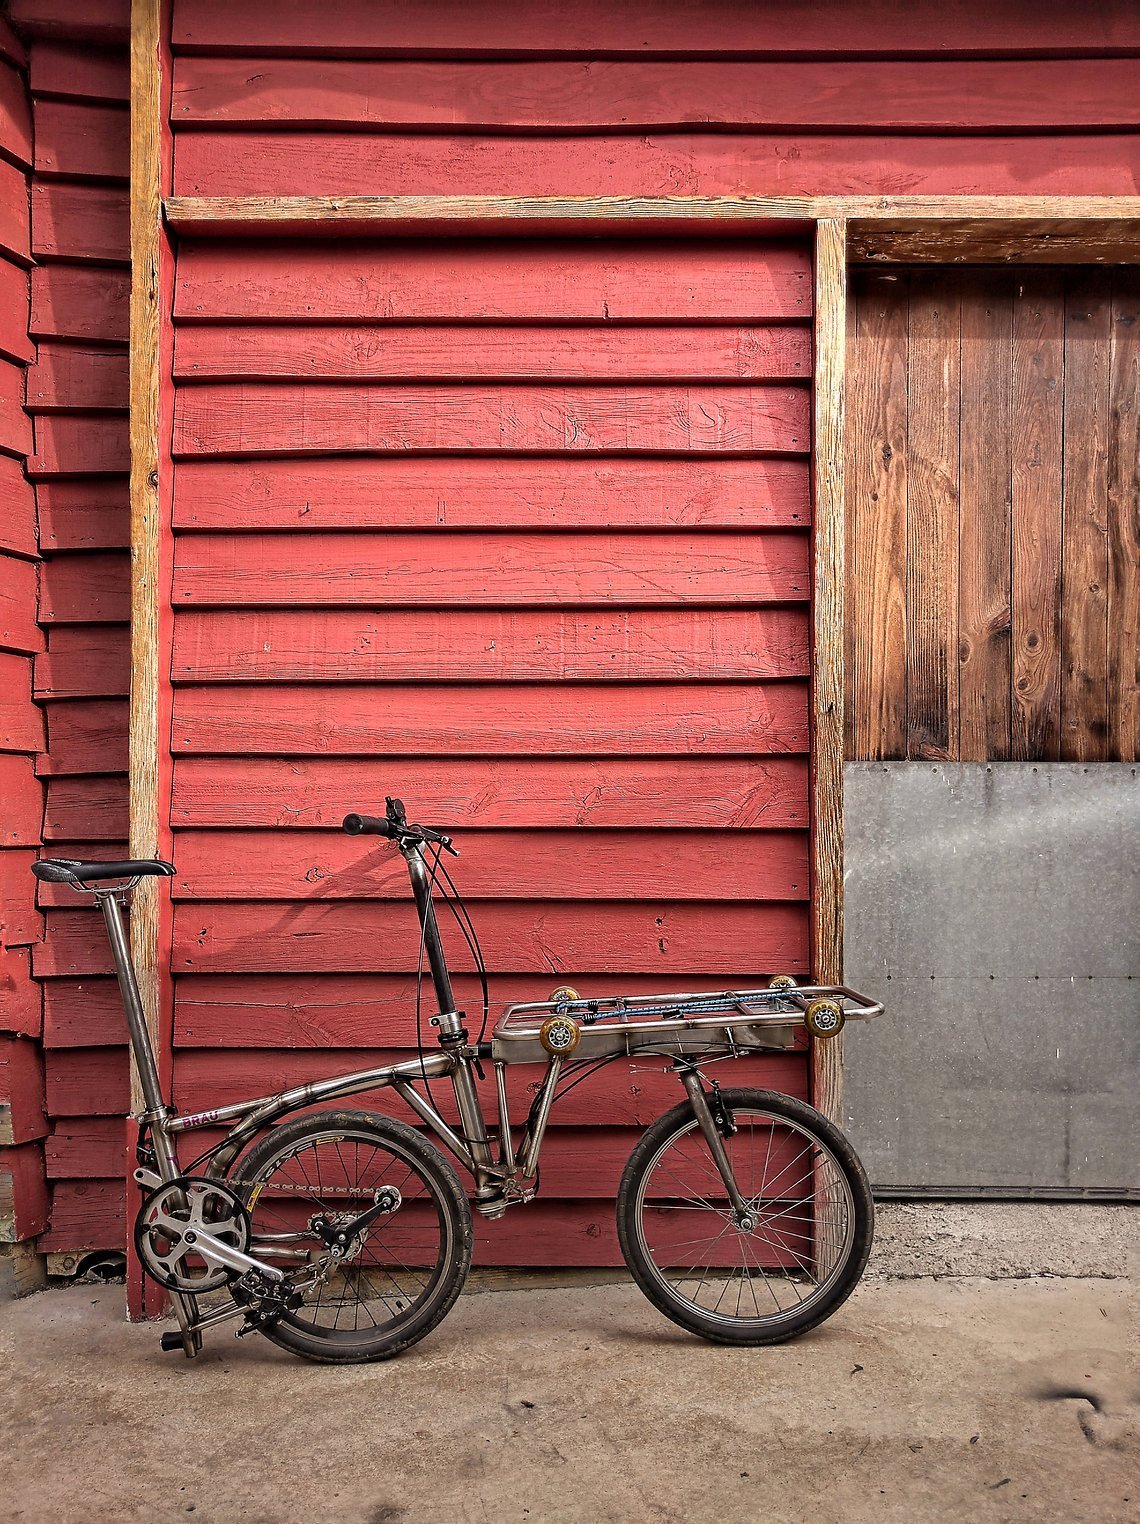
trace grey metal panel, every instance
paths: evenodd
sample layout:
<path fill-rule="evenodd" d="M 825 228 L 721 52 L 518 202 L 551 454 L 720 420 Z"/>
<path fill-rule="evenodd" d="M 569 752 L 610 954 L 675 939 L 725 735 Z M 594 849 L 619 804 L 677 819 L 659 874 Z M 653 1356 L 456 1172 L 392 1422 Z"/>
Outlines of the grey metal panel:
<path fill-rule="evenodd" d="M 845 981 L 888 1007 L 882 1020 L 849 1029 L 845 1042 L 845 1120 L 874 1185 L 916 1189 L 1133 1190 L 1140 1186 L 1137 1149 L 1138 917 L 1140 874 L 1140 801 L 1136 767 L 1125 764 L 939 764 L 855 763 L 846 766 Z"/>

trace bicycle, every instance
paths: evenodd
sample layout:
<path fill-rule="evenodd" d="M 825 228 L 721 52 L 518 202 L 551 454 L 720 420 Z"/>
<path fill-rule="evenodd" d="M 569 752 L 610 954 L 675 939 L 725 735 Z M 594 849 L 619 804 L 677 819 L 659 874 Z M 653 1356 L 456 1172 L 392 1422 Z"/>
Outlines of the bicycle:
<path fill-rule="evenodd" d="M 90 893 L 103 913 L 142 1095 L 134 1179 L 143 1194 L 132 1239 L 144 1272 L 170 1293 L 179 1327 L 161 1336 L 161 1348 L 197 1355 L 204 1331 L 230 1319 L 303 1357 L 332 1364 L 393 1357 L 428 1334 L 456 1303 L 471 1264 L 473 1209 L 489 1220 L 533 1199 L 539 1191 L 541 1151 L 555 1099 L 607 1063 L 652 1055 L 670 1060 L 685 1097 L 646 1130 L 625 1165 L 616 1202 L 620 1250 L 637 1285 L 678 1326 L 714 1342 L 752 1346 L 780 1342 L 818 1325 L 846 1301 L 865 1268 L 873 1233 L 873 1205 L 862 1165 L 842 1132 L 808 1104 L 773 1091 L 722 1087 L 703 1072 L 713 1062 L 792 1046 L 799 1025 L 826 1041 L 850 1020 L 877 1017 L 883 1007 L 842 986 L 801 986 L 785 975 L 763 989 L 642 997 L 585 998 L 566 986 L 544 1002 L 509 1005 L 486 1041 L 489 1007 L 487 976 L 474 925 L 442 859 L 459 853 L 447 833 L 408 822 L 402 802 L 389 798 L 385 816 L 348 815 L 345 831 L 389 838 L 405 858 L 420 927 L 417 1028 L 425 955 L 439 1008 L 429 1019 L 438 1043 L 407 1061 L 320 1080 L 274 1094 L 181 1116 L 164 1098 L 121 913 L 142 876 L 171 876 L 174 865 L 155 859 L 100 863 L 48 858 L 32 866 L 37 878 Z M 475 960 L 483 997 L 483 1027 L 474 1041 L 456 1004 L 434 904 L 437 892 L 454 914 Z M 311 1111 L 311 1107 L 385 1087 L 394 1089 L 442 1148 L 407 1123 L 367 1110 Z M 509 1113 L 506 1068 L 536 1062 L 546 1066 L 518 1141 Z M 176 1146 L 185 1133 L 223 1124 L 225 1136 L 183 1167 Z M 489 1127 L 476 1080 L 492 1064 L 498 1117 Z M 450 1081 L 458 1125 L 447 1121 L 432 1097 L 431 1081 Z M 472 1177 L 470 1201 L 448 1154 Z"/>

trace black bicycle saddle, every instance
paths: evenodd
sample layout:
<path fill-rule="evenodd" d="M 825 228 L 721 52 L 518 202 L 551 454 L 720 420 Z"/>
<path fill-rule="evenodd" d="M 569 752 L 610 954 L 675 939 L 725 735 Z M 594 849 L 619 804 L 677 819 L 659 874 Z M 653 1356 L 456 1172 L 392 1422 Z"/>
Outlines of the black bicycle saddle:
<path fill-rule="evenodd" d="M 116 880 L 147 876 L 172 876 L 176 871 L 172 863 L 156 859 L 98 862 L 61 859 L 43 859 L 32 864 L 32 872 L 40 881 L 84 884 L 106 880 Z"/>

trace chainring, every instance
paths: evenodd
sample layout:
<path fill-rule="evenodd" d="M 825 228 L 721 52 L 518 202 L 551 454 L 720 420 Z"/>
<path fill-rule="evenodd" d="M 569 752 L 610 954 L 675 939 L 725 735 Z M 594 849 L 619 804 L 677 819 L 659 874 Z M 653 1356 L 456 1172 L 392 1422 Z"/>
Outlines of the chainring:
<path fill-rule="evenodd" d="M 183 1236 L 189 1231 L 199 1238 L 214 1239 L 242 1252 L 248 1252 L 252 1234 L 249 1214 L 240 1196 L 229 1186 L 220 1181 L 191 1176 L 181 1177 L 158 1187 L 145 1198 L 134 1223 L 134 1245 L 146 1274 L 166 1289 L 196 1294 L 220 1289 L 230 1282 L 235 1272 L 203 1260 L 192 1247 L 183 1245 Z"/>

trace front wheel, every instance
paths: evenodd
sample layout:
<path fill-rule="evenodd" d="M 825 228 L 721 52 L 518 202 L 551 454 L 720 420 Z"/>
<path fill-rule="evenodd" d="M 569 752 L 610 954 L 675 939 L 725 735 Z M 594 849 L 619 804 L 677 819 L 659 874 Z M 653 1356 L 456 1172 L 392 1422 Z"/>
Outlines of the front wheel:
<path fill-rule="evenodd" d="M 398 1202 L 356 1233 L 334 1272 L 309 1287 L 301 1305 L 261 1329 L 273 1342 L 311 1360 L 329 1363 L 355 1363 L 390 1358 L 428 1334 L 450 1310 L 466 1279 L 472 1255 L 472 1222 L 469 1204 L 454 1170 L 441 1154 L 404 1123 L 364 1112 L 335 1111 L 300 1117 L 276 1127 L 240 1161 L 231 1182 L 247 1205 L 252 1225 L 250 1253 L 287 1269 L 299 1269 L 320 1260 L 327 1247 L 318 1229 L 349 1225 L 380 1202 Z"/>
<path fill-rule="evenodd" d="M 873 1204 L 863 1167 L 842 1132 L 811 1107 L 786 1096 L 754 1088 L 721 1091 L 717 1125 L 747 1212 L 735 1212 L 690 1103 L 683 1102 L 653 1124 L 634 1149 L 622 1176 L 617 1205 L 618 1239 L 631 1274 L 653 1305 L 682 1327 L 715 1342 L 751 1345 L 779 1343 L 807 1331 L 829 1317 L 850 1295 L 866 1266 L 873 1235 Z"/>

